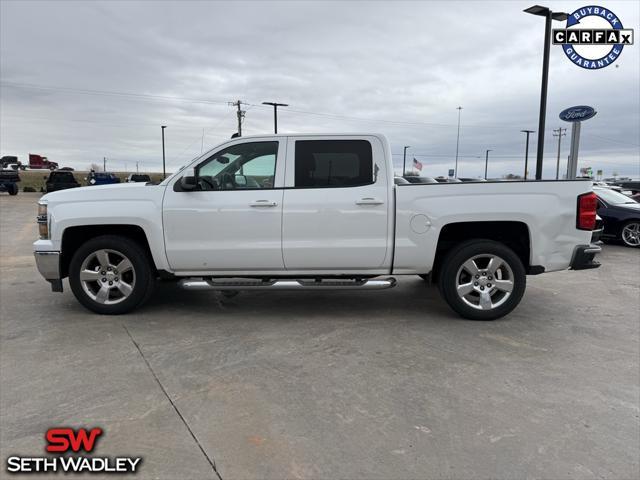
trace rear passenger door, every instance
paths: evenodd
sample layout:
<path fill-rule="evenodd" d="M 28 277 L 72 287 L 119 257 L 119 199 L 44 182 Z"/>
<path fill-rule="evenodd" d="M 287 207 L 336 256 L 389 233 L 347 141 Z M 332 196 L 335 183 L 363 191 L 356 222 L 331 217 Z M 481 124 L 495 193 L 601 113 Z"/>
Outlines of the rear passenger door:
<path fill-rule="evenodd" d="M 321 137 L 290 137 L 287 152 L 287 167 L 283 205 L 283 257 L 286 270 L 294 271 L 337 271 L 341 272 L 375 270 L 388 266 L 389 208 L 387 172 L 382 142 L 375 137 Z"/>

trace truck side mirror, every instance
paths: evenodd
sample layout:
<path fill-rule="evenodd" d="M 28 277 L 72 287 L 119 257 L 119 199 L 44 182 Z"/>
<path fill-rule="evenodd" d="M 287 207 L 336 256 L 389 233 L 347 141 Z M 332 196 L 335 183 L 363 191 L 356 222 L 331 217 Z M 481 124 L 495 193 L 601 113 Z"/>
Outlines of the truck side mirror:
<path fill-rule="evenodd" d="M 191 191 L 196 190 L 197 186 L 197 180 L 194 169 L 190 169 L 184 172 L 186 173 L 181 177 L 180 182 L 180 186 L 183 191 Z"/>

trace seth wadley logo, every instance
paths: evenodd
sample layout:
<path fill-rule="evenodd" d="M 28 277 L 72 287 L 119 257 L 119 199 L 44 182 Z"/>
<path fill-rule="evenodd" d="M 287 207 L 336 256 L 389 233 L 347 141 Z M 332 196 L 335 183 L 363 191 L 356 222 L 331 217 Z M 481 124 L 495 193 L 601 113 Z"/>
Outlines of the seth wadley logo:
<path fill-rule="evenodd" d="M 142 457 L 99 457 L 80 455 L 66 455 L 64 456 L 31 457 L 13 456 L 8 457 L 6 469 L 8 473 L 135 473 L 142 462 Z M 77 430 L 70 428 L 52 428 L 48 430 L 45 436 L 47 443 L 45 450 L 49 453 L 56 453 L 62 455 L 70 453 L 77 453 L 82 450 L 88 453 L 93 451 L 99 438 L 104 431 L 97 427 L 90 429 L 81 428 Z"/>
<path fill-rule="evenodd" d="M 599 6 L 587 6 L 576 10 L 568 16 L 565 29 L 553 29 L 553 43 L 561 45 L 568 58 L 575 64 L 586 69 L 600 69 L 615 63 L 621 53 L 625 45 L 633 45 L 633 29 L 625 29 L 617 15 L 607 8 Z"/>

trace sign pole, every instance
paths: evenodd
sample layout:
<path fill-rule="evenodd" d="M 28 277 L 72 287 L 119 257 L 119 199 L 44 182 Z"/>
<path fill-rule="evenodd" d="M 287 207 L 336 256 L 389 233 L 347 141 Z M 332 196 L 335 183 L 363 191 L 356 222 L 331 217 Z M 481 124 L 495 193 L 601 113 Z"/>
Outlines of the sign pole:
<path fill-rule="evenodd" d="M 577 173 L 578 155 L 580 137 L 581 123 L 583 122 L 575 122 L 572 124 L 571 139 L 571 145 L 569 165 L 568 172 L 568 179 L 572 180 L 576 178 Z"/>
<path fill-rule="evenodd" d="M 580 137 L 581 123 L 584 121 L 594 117 L 597 113 L 593 107 L 582 105 L 567 108 L 560 113 L 559 116 L 561 120 L 572 123 L 571 140 L 571 147 L 567 167 L 567 179 L 571 180 L 575 179 L 577 174 L 578 154 Z M 562 133 L 560 128 L 560 134 Z"/>

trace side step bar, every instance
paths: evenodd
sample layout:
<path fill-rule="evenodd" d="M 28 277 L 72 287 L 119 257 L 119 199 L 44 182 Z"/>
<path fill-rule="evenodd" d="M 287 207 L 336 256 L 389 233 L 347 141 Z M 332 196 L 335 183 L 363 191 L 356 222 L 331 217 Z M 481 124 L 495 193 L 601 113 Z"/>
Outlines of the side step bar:
<path fill-rule="evenodd" d="M 272 279 L 264 281 L 257 280 L 237 279 L 190 278 L 180 280 L 179 285 L 183 288 L 189 290 L 256 290 L 267 289 L 290 290 L 310 290 L 314 289 L 323 290 L 379 290 L 395 287 L 396 283 L 396 279 L 392 277 L 381 279 L 355 279 L 351 280 L 335 279 L 324 279 L 320 280 L 310 279 Z"/>

